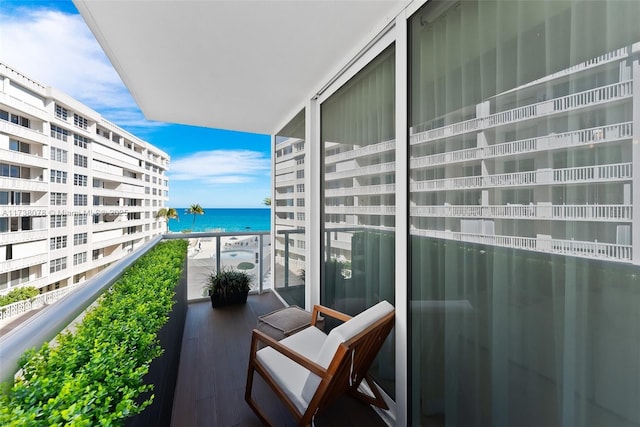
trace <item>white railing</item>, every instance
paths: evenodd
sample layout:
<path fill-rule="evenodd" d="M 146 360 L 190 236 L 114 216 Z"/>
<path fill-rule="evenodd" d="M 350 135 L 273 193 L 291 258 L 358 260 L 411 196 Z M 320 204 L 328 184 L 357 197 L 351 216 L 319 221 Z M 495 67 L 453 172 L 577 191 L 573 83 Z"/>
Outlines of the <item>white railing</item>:
<path fill-rule="evenodd" d="M 449 178 L 416 182 L 410 183 L 410 190 L 414 192 L 496 187 L 505 187 L 539 185 L 546 185 L 554 183 L 569 183 L 598 182 L 628 180 L 632 178 L 632 163 L 622 163 L 621 164 L 601 165 L 559 169 L 541 169 L 534 171 L 520 172 L 481 176 Z"/>
<path fill-rule="evenodd" d="M 43 133 L 43 132 L 36 129 L 29 128 L 15 124 L 11 122 L 0 120 L 0 132 L 9 134 L 14 135 L 18 138 L 34 141 L 43 144 L 48 144 L 48 136 Z"/>
<path fill-rule="evenodd" d="M 617 164 L 594 166 L 578 167 L 574 168 L 558 169 L 553 169 L 553 182 L 567 183 L 590 181 L 603 181 L 626 179 L 631 179 L 632 175 L 632 163 Z"/>
<path fill-rule="evenodd" d="M 506 92 L 507 93 L 530 87 L 547 82 L 576 73 L 576 72 L 585 70 L 596 67 L 603 64 L 619 60 L 625 58 L 630 54 L 630 47 L 623 47 L 583 62 L 533 81 L 524 85 L 518 87 L 510 91 Z"/>
<path fill-rule="evenodd" d="M 486 235 L 446 231 L 413 229 L 411 233 L 412 235 L 438 238 L 503 247 L 574 256 L 593 259 L 603 259 L 630 262 L 632 253 L 632 245 L 625 245 L 605 243 L 545 238 L 534 238 L 514 236 L 506 236 Z"/>
<path fill-rule="evenodd" d="M 370 155 L 378 154 L 395 150 L 396 143 L 395 139 L 389 141 L 368 145 L 364 147 L 351 150 L 331 155 L 327 155 L 325 158 L 325 162 L 329 164 L 352 159 L 359 158 Z"/>
<path fill-rule="evenodd" d="M 48 254 L 44 253 L 18 259 L 0 262 L 0 273 L 2 273 L 11 271 L 40 264 L 45 264 L 48 260 Z"/>
<path fill-rule="evenodd" d="M 350 214 L 373 215 L 395 215 L 395 206 L 326 206 L 324 209 L 325 213 L 332 214 Z"/>
<path fill-rule="evenodd" d="M 628 221 L 632 221 L 633 205 L 562 205 L 560 206 L 551 206 L 552 212 L 552 218 L 565 219 L 605 220 Z"/>
<path fill-rule="evenodd" d="M 633 122 L 623 123 L 556 134 L 551 134 L 535 138 L 513 141 L 481 147 L 454 151 L 415 158 L 411 160 L 411 168 L 417 168 L 442 165 L 473 160 L 477 160 L 555 149 L 565 149 L 569 147 L 587 144 L 597 144 L 606 143 L 622 139 L 627 139 L 633 137 Z"/>
<path fill-rule="evenodd" d="M 395 194 L 396 188 L 395 184 L 383 184 L 381 185 L 362 186 L 354 187 L 343 188 L 333 189 L 325 189 L 325 197 L 349 196 L 360 195 L 370 195 L 391 194 Z"/>
<path fill-rule="evenodd" d="M 33 167 L 48 168 L 49 164 L 49 160 L 39 155 L 32 154 L 11 150 L 4 149 L 0 149 L 0 157 L 4 159 L 13 163 L 18 163 L 23 165 L 27 165 Z"/>
<path fill-rule="evenodd" d="M 382 173 L 395 172 L 395 162 L 389 162 L 387 163 L 377 164 L 368 166 L 360 167 L 343 171 L 326 173 L 324 179 L 331 180 L 354 177 L 360 176 L 380 174 Z"/>
<path fill-rule="evenodd" d="M 574 94 L 551 100 L 554 111 L 564 111 L 568 110 L 596 104 L 603 102 L 630 96 L 633 94 L 632 81 L 626 81 Z"/>
<path fill-rule="evenodd" d="M 298 170 L 302 170 L 304 169 L 304 165 L 294 165 L 283 167 L 279 167 L 279 166 L 278 162 L 275 166 L 275 174 L 276 176 L 290 173 L 294 173 Z"/>
<path fill-rule="evenodd" d="M 570 240 L 563 240 L 553 239 L 551 242 L 551 248 L 548 252 L 591 258 L 598 258 L 631 261 L 632 249 L 631 245 L 623 245 L 603 243 L 593 242 L 585 242 Z"/>
<path fill-rule="evenodd" d="M 6 232 L 0 233 L 0 244 L 11 244 L 20 242 L 20 243 L 33 241 L 46 239 L 48 236 L 48 229 L 42 229 L 40 230 L 25 230 L 10 232 Z"/>
<path fill-rule="evenodd" d="M 473 218 L 503 218 L 526 219 L 583 220 L 614 221 L 619 222 L 632 220 L 633 205 L 514 205 L 489 205 L 485 206 L 469 205 L 425 206 L 418 206 L 410 208 L 410 215 L 417 217 L 450 217 Z"/>
<path fill-rule="evenodd" d="M 31 310 L 39 308 L 52 303 L 56 301 L 71 291 L 76 289 L 79 284 L 75 284 L 37 295 L 34 297 L 27 300 L 20 301 L 4 306 L 0 307 L 0 321 L 21 315 Z"/>
<path fill-rule="evenodd" d="M 477 188 L 483 187 L 483 176 L 475 176 L 473 177 L 464 177 L 434 180 L 415 182 L 410 184 L 410 191 L 430 191 L 456 189 Z"/>
<path fill-rule="evenodd" d="M 515 186 L 530 185 L 536 183 L 537 171 L 529 171 L 525 172 L 521 172 L 501 174 L 485 176 L 483 182 L 482 186 L 496 187 L 497 186 Z"/>
<path fill-rule="evenodd" d="M 447 152 L 411 159 L 410 168 L 416 168 L 446 164 L 450 164 L 458 162 L 462 162 L 484 158 L 484 148 L 470 148 L 472 149 L 467 149 Z"/>
<path fill-rule="evenodd" d="M 633 81 L 625 81 L 566 96 L 520 107 L 502 112 L 492 114 L 485 117 L 481 117 L 410 135 L 410 145 L 427 142 L 446 137 L 453 136 L 506 124 L 515 123 L 537 117 L 541 117 L 605 102 L 626 98 L 632 96 L 633 90 Z"/>
<path fill-rule="evenodd" d="M 44 192 L 48 191 L 48 183 L 40 179 L 26 179 L 20 178 L 0 177 L 0 187 L 4 189 L 12 189 L 19 190 L 40 192 Z"/>

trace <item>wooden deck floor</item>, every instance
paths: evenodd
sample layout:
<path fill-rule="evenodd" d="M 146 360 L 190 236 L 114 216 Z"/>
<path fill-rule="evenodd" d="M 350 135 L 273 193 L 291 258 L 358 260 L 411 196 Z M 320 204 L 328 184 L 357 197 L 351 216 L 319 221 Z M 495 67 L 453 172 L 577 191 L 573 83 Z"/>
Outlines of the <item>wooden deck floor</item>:
<path fill-rule="evenodd" d="M 189 303 L 183 340 L 180 365 L 175 393 L 172 420 L 172 427 L 237 426 L 262 426 L 261 422 L 245 402 L 244 397 L 251 331 L 256 325 L 258 316 L 282 307 L 280 301 L 271 293 L 249 296 L 246 305 L 223 308 L 213 310 L 209 302 Z M 387 426 L 368 405 L 345 395 L 315 419 L 315 426 Z M 270 419 L 279 426 L 294 426 L 294 419 L 257 374 L 254 383 L 254 394 L 259 403 L 268 409 Z"/>

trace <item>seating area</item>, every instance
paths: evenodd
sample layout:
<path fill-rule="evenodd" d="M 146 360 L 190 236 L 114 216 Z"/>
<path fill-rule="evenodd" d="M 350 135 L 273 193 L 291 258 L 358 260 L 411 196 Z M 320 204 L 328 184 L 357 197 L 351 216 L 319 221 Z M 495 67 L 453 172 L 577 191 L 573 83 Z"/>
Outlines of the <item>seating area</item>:
<path fill-rule="evenodd" d="M 263 421 L 254 412 L 244 399 L 247 382 L 247 368 L 252 350 L 252 330 L 257 327 L 258 317 L 284 307 L 274 294 L 268 292 L 262 295 L 250 295 L 245 305 L 234 306 L 212 310 L 210 302 L 191 302 L 188 307 L 178 378 L 176 386 L 171 425 L 175 427 L 188 426 L 263 426 Z M 323 401 L 324 410 L 319 411 L 313 422 L 315 426 L 363 426 L 382 427 L 387 425 L 370 406 L 350 395 L 328 392 L 326 396 L 336 399 L 327 407 Z M 253 377 L 252 396 L 274 426 L 299 426 L 299 421 L 273 391 L 260 374 Z M 356 349 L 355 360 L 359 360 L 360 351 Z M 337 343 L 341 349 L 343 343 Z"/>
<path fill-rule="evenodd" d="M 342 394 L 348 393 L 368 403 L 384 409 L 388 408 L 378 389 L 367 372 L 394 323 L 394 308 L 388 301 L 383 301 L 353 317 L 328 308 L 316 305 L 311 316 L 311 326 L 281 340 L 277 341 L 259 330 L 253 330 L 245 398 L 257 415 L 267 424 L 274 426 L 252 395 L 254 372 L 260 374 L 293 415 L 301 427 L 311 424 L 315 416 Z M 326 334 L 315 326 L 319 315 L 332 317 L 344 322 Z"/>

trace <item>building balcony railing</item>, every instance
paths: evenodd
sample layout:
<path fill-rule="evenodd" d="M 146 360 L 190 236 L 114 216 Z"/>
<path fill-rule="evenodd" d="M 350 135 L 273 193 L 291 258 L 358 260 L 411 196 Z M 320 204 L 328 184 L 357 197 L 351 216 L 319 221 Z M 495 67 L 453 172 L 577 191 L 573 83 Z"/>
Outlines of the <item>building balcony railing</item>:
<path fill-rule="evenodd" d="M 595 242 L 560 239 L 541 237 L 534 238 L 528 237 L 491 235 L 434 230 L 412 229 L 410 235 L 438 238 L 510 248 L 574 256 L 584 258 L 610 260 L 625 262 L 631 262 L 632 252 L 631 245 L 616 244 Z"/>
<path fill-rule="evenodd" d="M 303 149 L 299 151 L 294 151 L 284 154 L 283 154 L 276 158 L 276 163 L 278 163 L 293 159 L 300 156 L 304 156 L 305 153 Z"/>
<path fill-rule="evenodd" d="M 49 160 L 41 156 L 21 152 L 12 150 L 0 149 L 0 158 L 15 164 L 25 165 L 25 166 L 41 168 L 49 168 Z"/>
<path fill-rule="evenodd" d="M 153 223 L 155 221 L 150 219 L 145 219 L 129 220 L 125 217 L 118 219 L 114 221 L 109 221 L 101 222 L 96 224 L 94 223 L 90 230 L 94 232 L 100 232 L 109 230 L 113 230 L 121 228 L 144 225 Z"/>
<path fill-rule="evenodd" d="M 626 99 L 631 97 L 633 93 L 633 84 L 631 80 L 617 83 L 545 101 L 516 108 L 506 111 L 492 114 L 485 117 L 480 117 L 430 130 L 413 133 L 410 138 L 410 144 L 418 144 L 476 131 L 480 131 L 498 126 L 517 123 L 526 120 L 542 117 L 615 101 Z"/>
<path fill-rule="evenodd" d="M 23 140 L 35 142 L 43 145 L 47 145 L 49 137 L 40 131 L 15 124 L 11 122 L 0 120 L 0 132 L 11 135 Z"/>
<path fill-rule="evenodd" d="M 395 172 L 395 162 L 389 162 L 387 163 L 377 164 L 350 169 L 336 172 L 330 172 L 325 174 L 325 180 L 332 180 L 355 177 L 358 177 L 370 175 L 376 175 Z"/>
<path fill-rule="evenodd" d="M 11 232 L 0 233 L 0 245 L 2 245 L 34 241 L 47 239 L 48 235 L 48 229 L 42 229 L 40 230 L 23 230 L 19 231 Z"/>
<path fill-rule="evenodd" d="M 305 225 L 305 220 L 299 219 L 287 219 L 279 218 L 276 216 L 275 222 L 276 228 L 283 226 L 286 227 L 304 227 Z"/>
<path fill-rule="evenodd" d="M 364 195 L 374 195 L 391 194 L 395 194 L 396 190 L 396 184 L 383 184 L 379 185 L 361 186 L 344 188 L 332 189 L 325 189 L 325 197 L 355 196 Z"/>
<path fill-rule="evenodd" d="M 45 109 L 24 101 L 8 94 L 9 93 L 4 92 L 0 94 L 0 103 L 34 117 L 36 117 L 42 121 L 46 121 L 49 117 L 48 113 Z"/>
<path fill-rule="evenodd" d="M 391 140 L 369 145 L 351 150 L 325 156 L 325 164 L 331 164 L 353 159 L 361 159 L 372 155 L 376 156 L 382 153 L 389 152 L 394 152 L 396 144 L 396 140 Z"/>
<path fill-rule="evenodd" d="M 535 138 L 513 141 L 481 147 L 453 151 L 415 158 L 411 159 L 411 168 L 414 169 L 448 165 L 476 160 L 488 160 L 488 159 L 534 152 L 568 148 L 573 147 L 606 143 L 633 138 L 633 128 L 632 121 L 613 125 L 585 129 L 557 134 L 551 134 Z"/>
<path fill-rule="evenodd" d="M 43 253 L 17 259 L 4 261 L 0 262 L 0 273 L 3 273 L 19 269 L 33 266 L 46 263 L 48 260 L 48 253 Z"/>
<path fill-rule="evenodd" d="M 37 192 L 44 192 L 48 191 L 48 183 L 42 180 L 37 178 L 33 179 L 11 178 L 7 177 L 0 177 L 0 188 L 10 190 L 32 191 Z"/>
<path fill-rule="evenodd" d="M 292 172 L 288 174 L 277 175 L 275 178 L 275 185 L 276 187 L 285 186 L 291 186 L 299 182 L 299 183 L 303 183 L 304 182 L 304 178 L 298 178 L 295 173 Z"/>
<path fill-rule="evenodd" d="M 111 189 L 100 187 L 92 187 L 94 195 L 98 196 L 111 197 L 139 197 L 145 194 L 144 188 L 140 186 L 134 186 L 127 184 L 123 184 L 121 188 L 115 189 Z"/>
<path fill-rule="evenodd" d="M 122 182 L 127 183 L 133 185 L 141 185 L 143 181 L 139 178 L 135 178 L 123 175 L 123 169 L 115 167 L 98 162 L 92 162 L 92 169 L 93 177 L 96 178 L 108 181 L 118 182 Z M 119 171 L 115 170 L 119 169 Z"/>
<path fill-rule="evenodd" d="M 79 285 L 75 285 L 71 285 L 37 295 L 34 297 L 27 300 L 19 301 L 0 308 L 0 321 L 5 320 L 19 316 L 29 311 L 46 306 L 58 300 L 63 296 L 72 291 Z"/>
<path fill-rule="evenodd" d="M 535 171 L 510 173 L 491 175 L 451 178 L 414 182 L 410 184 L 410 190 L 415 192 L 426 191 L 436 191 L 462 189 L 502 187 L 514 187 L 557 184 L 586 183 L 629 181 L 632 177 L 632 163 L 622 163 L 617 164 L 577 167 L 560 169 L 540 169 Z"/>
<path fill-rule="evenodd" d="M 324 210 L 326 214 L 344 214 L 377 215 L 395 215 L 395 206 L 325 206 Z"/>
<path fill-rule="evenodd" d="M 276 163 L 275 170 L 275 175 L 277 176 L 292 173 L 294 173 L 299 170 L 304 170 L 304 164 L 300 164 L 300 165 L 295 164 L 290 166 L 282 167 L 277 164 Z"/>
<path fill-rule="evenodd" d="M 414 217 L 491 218 L 522 219 L 538 220 L 542 219 L 563 220 L 597 221 L 628 222 L 632 220 L 633 205 L 567 205 L 535 204 L 528 205 L 510 204 L 508 205 L 489 205 L 485 206 L 473 205 L 416 206 L 410 208 L 410 215 Z"/>

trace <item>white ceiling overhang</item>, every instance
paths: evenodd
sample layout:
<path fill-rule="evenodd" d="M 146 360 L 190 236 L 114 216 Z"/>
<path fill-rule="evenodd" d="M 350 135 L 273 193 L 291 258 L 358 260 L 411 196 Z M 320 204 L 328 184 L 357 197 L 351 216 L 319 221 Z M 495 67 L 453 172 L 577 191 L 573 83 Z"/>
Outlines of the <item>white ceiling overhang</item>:
<path fill-rule="evenodd" d="M 331 76 L 388 23 L 392 21 L 402 7 L 402 0 L 321 0 L 249 1 L 245 0 L 213 1 L 74 0 L 75 5 L 147 118 L 153 120 L 258 133 L 275 133 L 280 125 L 293 116 L 304 104 L 305 99 L 323 86 Z"/>

